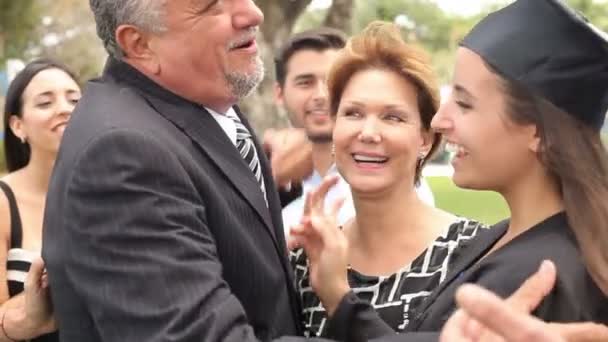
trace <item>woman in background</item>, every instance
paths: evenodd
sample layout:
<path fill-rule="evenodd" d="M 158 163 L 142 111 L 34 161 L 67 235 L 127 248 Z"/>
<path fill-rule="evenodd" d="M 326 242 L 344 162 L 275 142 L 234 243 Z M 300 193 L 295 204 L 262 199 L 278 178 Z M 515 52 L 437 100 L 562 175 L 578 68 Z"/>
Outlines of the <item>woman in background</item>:
<path fill-rule="evenodd" d="M 31 341 L 58 341 L 57 334 L 47 334 L 55 329 L 52 319 L 42 326 L 28 326 L 24 324 L 18 324 L 18 311 L 10 308 L 20 307 L 24 300 L 23 296 L 18 296 L 24 289 L 27 273 L 31 265 L 40 255 L 42 239 L 42 224 L 48 184 L 63 133 L 72 112 L 81 95 L 81 90 L 73 73 L 60 63 L 47 59 L 40 59 L 30 63 L 17 75 L 8 88 L 4 110 L 4 122 L 5 132 L 4 143 L 6 163 L 9 173 L 0 179 L 0 257 L 0 291 L 1 313 L 0 338 L 10 341 L 35 338 Z M 34 280 L 32 286 L 36 286 L 41 292 L 46 292 L 47 280 L 42 275 L 42 260 L 37 260 L 34 272 L 42 276 Z"/>

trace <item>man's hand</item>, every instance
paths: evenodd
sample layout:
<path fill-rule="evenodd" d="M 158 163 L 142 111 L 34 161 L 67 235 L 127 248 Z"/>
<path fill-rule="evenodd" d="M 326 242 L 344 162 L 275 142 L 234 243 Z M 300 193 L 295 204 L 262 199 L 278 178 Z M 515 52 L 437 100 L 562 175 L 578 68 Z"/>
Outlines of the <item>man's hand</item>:
<path fill-rule="evenodd" d="M 441 342 L 522 342 L 526 341 L 543 342 L 593 342 L 608 341 L 608 327 L 592 323 L 580 323 L 560 324 L 546 323 L 530 315 L 530 312 L 534 310 L 551 290 L 555 284 L 556 274 L 555 266 L 550 262 L 544 262 L 539 271 L 532 275 L 512 296 L 505 300 L 476 285 L 464 285 L 457 291 L 456 300 L 461 308 L 451 318 L 444 327 L 441 337 Z"/>
<path fill-rule="evenodd" d="M 265 132 L 263 141 L 265 150 L 270 159 L 273 176 L 275 181 L 280 188 L 284 188 L 287 184 L 294 183 L 299 183 L 304 179 L 311 175 L 313 171 L 312 154 L 312 147 L 303 129 L 288 128 L 279 130 L 271 129 Z"/>

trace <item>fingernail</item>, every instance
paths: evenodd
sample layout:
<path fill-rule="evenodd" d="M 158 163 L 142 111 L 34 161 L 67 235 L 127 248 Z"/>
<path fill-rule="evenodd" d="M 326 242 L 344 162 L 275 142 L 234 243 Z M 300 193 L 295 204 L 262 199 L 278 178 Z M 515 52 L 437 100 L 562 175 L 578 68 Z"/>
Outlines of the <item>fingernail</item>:
<path fill-rule="evenodd" d="M 540 268 L 540 272 L 545 273 L 551 272 L 554 267 L 554 264 L 549 260 L 544 260 L 541 264 Z"/>
<path fill-rule="evenodd" d="M 457 290 L 456 294 L 456 298 L 457 302 L 464 303 L 462 302 L 467 302 L 471 299 L 474 294 L 474 288 L 472 285 L 468 284 L 462 284 Z"/>

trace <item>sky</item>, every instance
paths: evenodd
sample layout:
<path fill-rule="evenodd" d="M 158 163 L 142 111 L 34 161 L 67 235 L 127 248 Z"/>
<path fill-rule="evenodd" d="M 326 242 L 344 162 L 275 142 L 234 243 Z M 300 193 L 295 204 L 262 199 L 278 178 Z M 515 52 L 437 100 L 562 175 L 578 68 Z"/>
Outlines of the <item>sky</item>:
<path fill-rule="evenodd" d="M 480 9 L 489 4 L 496 2 L 498 0 L 462 0 L 458 1 L 454 0 L 432 0 L 445 10 L 449 12 L 461 15 L 469 15 L 473 14 L 478 13 Z M 326 8 L 331 4 L 331 0 L 313 0 L 311 4 L 311 8 Z"/>

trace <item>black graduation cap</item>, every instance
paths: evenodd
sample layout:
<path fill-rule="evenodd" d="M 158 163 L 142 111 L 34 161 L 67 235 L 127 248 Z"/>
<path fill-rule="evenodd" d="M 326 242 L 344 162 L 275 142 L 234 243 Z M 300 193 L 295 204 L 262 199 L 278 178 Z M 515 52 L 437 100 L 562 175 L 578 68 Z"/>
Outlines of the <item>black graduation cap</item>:
<path fill-rule="evenodd" d="M 608 108 L 608 35 L 590 24 L 587 19 L 567 6 L 561 0 L 519 0 L 506 7 L 485 17 L 464 39 L 461 45 L 477 53 L 489 64 L 505 77 L 522 85 L 546 99 L 559 108 L 597 129 L 602 127 Z"/>

